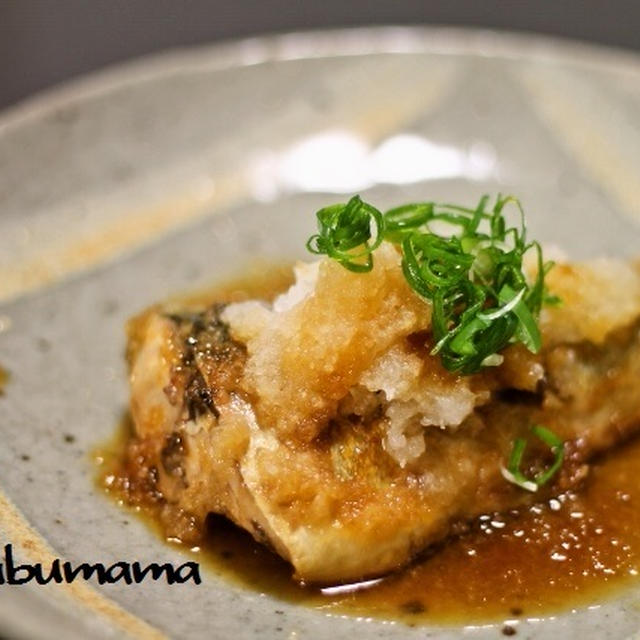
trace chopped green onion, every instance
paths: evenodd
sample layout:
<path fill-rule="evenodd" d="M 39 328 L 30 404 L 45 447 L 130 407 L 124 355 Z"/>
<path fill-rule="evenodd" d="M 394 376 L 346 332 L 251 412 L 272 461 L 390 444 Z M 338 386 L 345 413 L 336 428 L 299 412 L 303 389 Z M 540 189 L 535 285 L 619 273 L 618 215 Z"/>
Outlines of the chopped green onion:
<path fill-rule="evenodd" d="M 349 202 L 326 207 L 317 212 L 319 232 L 308 240 L 307 247 L 313 253 L 327 255 L 351 271 L 366 272 L 373 268 L 373 252 L 384 239 L 399 245 L 402 253 L 402 269 L 408 284 L 420 296 L 432 303 L 433 354 L 439 354 L 444 366 L 451 371 L 468 375 L 497 362 L 495 355 L 510 343 L 520 342 L 533 353 L 539 352 L 542 342 L 536 319 L 543 304 L 557 304 L 558 300 L 549 295 L 544 286 L 544 277 L 554 263 L 543 261 L 540 245 L 536 242 L 527 243 L 523 209 L 516 197 L 499 197 L 490 209 L 488 196 L 483 196 L 475 208 L 429 202 L 409 204 L 394 208 L 384 214 L 355 195 Z M 530 283 L 523 272 L 523 257 L 531 248 L 537 252 L 538 271 L 534 282 Z M 514 205 L 518 218 L 518 226 L 510 226 L 505 215 L 507 205 Z"/>
<path fill-rule="evenodd" d="M 375 207 L 363 202 L 357 194 L 346 204 L 338 204 L 326 207 L 317 212 L 317 216 L 320 234 L 312 236 L 307 243 L 307 249 L 311 252 L 317 254 L 325 254 L 341 263 L 347 269 L 357 272 L 369 272 L 373 266 L 372 252 L 382 243 L 384 232 L 384 220 L 381 213 Z M 375 228 L 375 237 L 371 243 L 371 229 L 372 223 Z"/>
<path fill-rule="evenodd" d="M 507 467 L 501 469 L 503 477 L 512 483 L 526 490 L 533 492 L 550 481 L 562 466 L 564 458 L 564 443 L 557 435 L 547 428 L 541 425 L 534 425 L 530 430 L 536 437 L 549 446 L 554 456 L 554 461 L 548 468 L 540 472 L 533 478 L 527 478 L 520 469 L 523 457 L 527 444 L 526 439 L 518 438 L 514 441 Z"/>
<path fill-rule="evenodd" d="M 433 217 L 433 203 L 422 203 L 420 204 L 408 204 L 390 210 L 385 213 L 386 234 L 386 239 L 390 240 L 399 241 L 402 239 L 402 233 L 408 229 L 414 229 L 423 225 Z"/>

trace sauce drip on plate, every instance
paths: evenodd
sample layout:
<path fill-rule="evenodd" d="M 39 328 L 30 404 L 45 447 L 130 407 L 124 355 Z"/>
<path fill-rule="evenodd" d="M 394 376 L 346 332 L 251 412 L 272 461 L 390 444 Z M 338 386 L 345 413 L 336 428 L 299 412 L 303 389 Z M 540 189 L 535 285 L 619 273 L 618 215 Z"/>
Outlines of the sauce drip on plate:
<path fill-rule="evenodd" d="M 1 366 L 0 367 L 0 395 L 1 397 L 4 393 L 5 387 L 9 379 L 9 372 Z"/>

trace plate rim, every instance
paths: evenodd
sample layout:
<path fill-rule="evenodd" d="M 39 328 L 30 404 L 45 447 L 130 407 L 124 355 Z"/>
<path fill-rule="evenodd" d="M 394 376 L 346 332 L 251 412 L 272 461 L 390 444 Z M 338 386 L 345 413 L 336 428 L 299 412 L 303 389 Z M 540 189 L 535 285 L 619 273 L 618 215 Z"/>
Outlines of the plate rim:
<path fill-rule="evenodd" d="M 199 70 L 218 71 L 267 63 L 320 58 L 351 57 L 381 54 L 408 54 L 459 55 L 566 64 L 615 72 L 626 72 L 640 77 L 640 52 L 586 41 L 521 31 L 452 26 L 407 25 L 386 25 L 330 29 L 302 30 L 186 46 L 177 46 L 106 65 L 98 69 L 62 81 L 26 97 L 0 111 L 0 138 L 8 130 L 25 124 L 73 103 L 86 101 L 117 89 L 181 72 Z"/>

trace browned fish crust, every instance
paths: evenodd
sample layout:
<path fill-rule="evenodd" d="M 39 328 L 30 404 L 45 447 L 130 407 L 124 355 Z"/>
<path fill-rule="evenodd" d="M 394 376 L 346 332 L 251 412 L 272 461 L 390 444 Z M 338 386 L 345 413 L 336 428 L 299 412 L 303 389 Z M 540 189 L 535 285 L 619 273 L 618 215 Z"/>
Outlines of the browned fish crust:
<path fill-rule="evenodd" d="M 545 349 L 535 357 L 519 345 L 506 349 L 502 364 L 463 381 L 443 370 L 436 359 L 428 355 L 430 334 L 420 321 L 409 318 L 404 324 L 412 329 L 399 340 L 388 341 L 405 361 L 422 363 L 419 380 L 440 390 L 464 388 L 477 399 L 460 425 L 415 427 L 418 437 L 424 437 L 423 451 L 401 463 L 390 453 L 388 405 L 383 391 L 371 392 L 356 384 L 360 373 L 330 384 L 351 389 L 303 424 L 304 437 L 290 437 L 295 426 L 286 415 L 289 408 L 270 401 L 268 409 L 253 412 L 262 403 L 259 389 L 245 376 L 252 349 L 233 335 L 220 305 L 184 314 L 168 313 L 158 306 L 130 321 L 128 354 L 132 388 L 131 413 L 135 427 L 116 483 L 132 502 L 157 504 L 166 534 L 192 543 L 201 537 L 208 512 L 223 513 L 292 563 L 299 579 L 335 583 L 376 575 L 404 566 L 414 556 L 481 514 L 511 510 L 578 487 L 586 476 L 590 459 L 634 434 L 640 426 L 640 332 L 638 314 L 627 313 L 622 324 L 610 323 L 602 336 L 585 335 L 578 328 L 568 340 L 553 330 L 574 313 L 579 302 L 544 319 Z M 516 437 L 528 437 L 533 424 L 545 424 L 565 441 L 565 462 L 554 482 L 532 494 L 506 481 L 501 472 Z M 299 381 L 302 394 L 309 384 L 318 390 L 327 384 L 311 377 L 297 345 L 300 377 L 286 380 L 272 398 L 290 397 Z M 550 464 L 549 448 L 529 437 L 524 472 L 531 476 Z M 304 405 L 297 403 L 296 415 L 305 414 Z"/>

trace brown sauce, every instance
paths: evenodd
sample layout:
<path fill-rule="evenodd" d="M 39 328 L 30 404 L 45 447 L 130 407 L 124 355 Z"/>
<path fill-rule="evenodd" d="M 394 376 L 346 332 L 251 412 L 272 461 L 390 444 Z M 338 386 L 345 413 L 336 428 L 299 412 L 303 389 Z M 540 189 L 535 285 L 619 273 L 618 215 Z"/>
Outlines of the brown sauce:
<path fill-rule="evenodd" d="M 1 366 L 0 367 L 0 395 L 1 397 L 4 393 L 5 388 L 7 383 L 9 379 L 9 372 Z"/>
<path fill-rule="evenodd" d="M 239 302 L 258 298 L 266 300 L 271 300 L 284 291 L 293 283 L 294 278 L 291 264 L 284 264 L 276 265 L 259 261 L 255 261 L 245 268 L 241 275 L 227 280 L 214 286 L 176 295 L 168 300 L 168 304 L 175 304 L 181 308 L 201 308 L 216 302 Z"/>
<path fill-rule="evenodd" d="M 523 618 L 535 618 L 598 603 L 637 583 L 640 566 L 640 485 L 637 474 L 640 467 L 640 440 L 635 440 L 594 463 L 583 490 L 518 513 L 482 516 L 468 532 L 429 551 L 411 566 L 377 581 L 323 589 L 294 583 L 291 566 L 252 540 L 251 536 L 219 516 L 210 516 L 207 536 L 198 547 L 190 550 L 202 564 L 231 581 L 258 592 L 327 612 L 402 621 L 409 624 L 467 624 Z M 261 271 L 260 281 L 244 279 L 186 299 L 196 304 L 216 300 L 236 300 L 259 295 L 270 297 L 288 285 L 291 277 L 283 270 Z M 125 421 L 119 435 L 96 455 L 101 467 L 99 483 L 116 474 L 131 427 Z M 137 509 L 153 525 L 154 508 Z"/>

